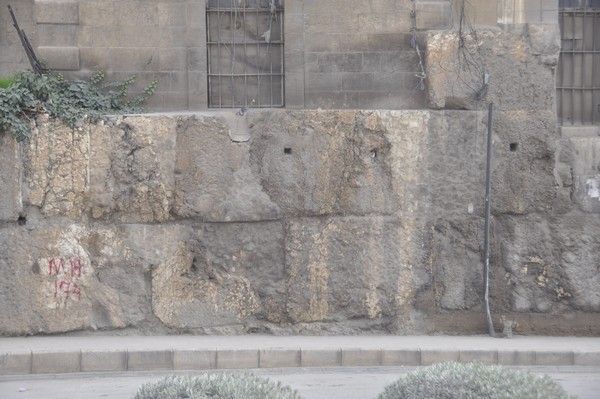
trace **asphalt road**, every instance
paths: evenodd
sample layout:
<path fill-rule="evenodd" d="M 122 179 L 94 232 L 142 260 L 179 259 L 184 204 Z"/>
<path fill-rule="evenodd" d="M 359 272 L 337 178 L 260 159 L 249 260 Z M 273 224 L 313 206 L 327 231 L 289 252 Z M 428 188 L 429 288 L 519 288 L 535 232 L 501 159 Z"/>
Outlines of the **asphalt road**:
<path fill-rule="evenodd" d="M 131 399 L 141 384 L 155 380 L 172 373 L 164 372 L 128 372 L 124 373 L 85 373 L 50 375 L 0 376 L 0 399 L 60 399 L 73 398 L 100 399 L 106 398 L 115 399 Z M 295 389 L 306 399 L 362 399 L 375 398 L 385 386 L 416 367 L 387 367 L 353 368 L 299 368 L 250 370 L 256 374 L 289 385 Z M 560 366 L 562 367 L 531 367 L 523 368 L 537 374 L 547 374 L 563 385 L 567 391 L 581 399 L 598 399 L 600 395 L 600 367 Z M 186 374 L 184 371 L 176 374 Z"/>

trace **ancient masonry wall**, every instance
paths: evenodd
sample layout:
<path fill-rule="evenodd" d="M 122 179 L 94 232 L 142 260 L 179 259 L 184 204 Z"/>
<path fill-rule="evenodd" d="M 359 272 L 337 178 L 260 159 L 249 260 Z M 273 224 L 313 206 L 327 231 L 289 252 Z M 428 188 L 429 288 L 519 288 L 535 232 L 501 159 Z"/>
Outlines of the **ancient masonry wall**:
<path fill-rule="evenodd" d="M 478 111 L 290 111 L 252 111 L 242 118 L 232 113 L 114 118 L 103 124 L 72 129 L 40 117 L 36 124 L 36 136 L 22 147 L 7 139 L 0 150 L 2 160 L 0 205 L 0 334 L 11 335 L 63 332 L 84 329 L 129 329 L 140 332 L 242 333 L 246 332 L 297 333 L 478 333 L 486 331 L 482 310 L 482 247 L 486 114 Z M 596 288 L 600 280 L 596 253 L 600 250 L 597 191 L 586 185 L 590 165 L 598 165 L 590 147 L 587 167 L 575 154 L 583 139 L 562 140 L 557 170 L 562 180 L 557 188 L 554 156 L 556 135 L 551 111 L 501 111 L 496 114 L 493 224 L 492 309 L 499 330 L 501 315 L 517 322 L 517 334 L 598 334 L 600 300 Z M 564 196 L 564 187 L 572 190 L 572 197 Z"/>
<path fill-rule="evenodd" d="M 430 110 L 253 110 L 241 116 L 232 111 L 165 116 L 112 117 L 103 123 L 72 129 L 41 116 L 35 123 L 36 134 L 29 143 L 18 145 L 7 136 L 0 152 L 3 167 L 0 171 L 0 334 L 8 335 L 50 333 L 87 329 L 128 329 L 135 332 L 250 333 L 482 333 L 486 331 L 482 308 L 482 245 L 487 104 L 494 101 L 491 304 L 497 330 L 502 328 L 500 316 L 516 321 L 516 334 L 598 334 L 600 323 L 600 276 L 596 254 L 600 248 L 598 173 L 600 138 L 561 134 L 556 125 L 552 80 L 559 52 L 555 25 L 529 25 L 528 36 L 498 30 L 480 31 L 478 42 L 464 42 L 490 76 L 487 81 L 463 71 L 459 34 L 449 32 L 432 34 L 427 38 L 427 62 L 450 66 L 431 75 L 427 93 Z"/>
<path fill-rule="evenodd" d="M 29 143 L 17 144 L 4 132 L 0 162 L 0 335 L 17 335 L 103 329 L 150 333 L 224 333 L 269 332 L 278 334 L 387 333 L 486 333 L 482 307 L 482 248 L 485 139 L 488 103 L 494 102 L 491 303 L 497 330 L 502 328 L 500 316 L 516 321 L 516 334 L 599 334 L 600 322 L 599 266 L 600 235 L 599 166 L 600 140 L 596 129 L 560 132 L 555 123 L 554 76 L 560 45 L 557 24 L 541 22 L 506 29 L 480 29 L 476 38 L 453 31 L 431 33 L 423 40 L 429 77 L 423 99 L 429 110 L 253 110 L 241 116 L 231 111 L 192 114 L 114 117 L 95 125 L 85 123 L 74 130 L 42 115 L 34 122 L 35 135 Z"/>

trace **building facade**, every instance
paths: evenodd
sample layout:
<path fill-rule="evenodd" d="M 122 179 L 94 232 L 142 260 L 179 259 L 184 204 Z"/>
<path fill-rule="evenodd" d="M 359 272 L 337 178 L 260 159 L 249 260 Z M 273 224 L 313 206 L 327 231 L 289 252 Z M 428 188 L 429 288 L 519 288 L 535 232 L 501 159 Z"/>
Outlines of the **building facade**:
<path fill-rule="evenodd" d="M 339 0 L 176 0 L 1 0 L 0 4 L 2 27 L 0 31 L 0 74 L 8 74 L 28 67 L 27 59 L 5 6 L 11 4 L 22 27 L 30 38 L 39 57 L 52 69 L 74 77 L 86 78 L 100 69 L 106 70 L 110 79 L 123 79 L 135 73 L 138 90 L 154 78 L 159 80 L 158 90 L 149 106 L 157 110 L 194 110 L 208 108 L 269 107 L 306 108 L 418 109 L 427 107 L 424 36 L 430 31 L 456 30 L 461 26 L 514 28 L 529 23 L 557 24 L 558 18 L 558 0 L 479 0 L 466 2 L 459 0 L 379 0 L 361 1 Z"/>

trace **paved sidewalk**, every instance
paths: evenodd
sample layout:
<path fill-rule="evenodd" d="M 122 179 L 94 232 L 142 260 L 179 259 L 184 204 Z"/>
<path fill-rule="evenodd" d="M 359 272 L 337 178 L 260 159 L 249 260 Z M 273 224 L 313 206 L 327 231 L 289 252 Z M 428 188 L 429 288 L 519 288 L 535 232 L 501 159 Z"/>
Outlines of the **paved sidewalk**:
<path fill-rule="evenodd" d="M 100 372 L 260 368 L 311 367 L 423 366 L 442 361 L 477 361 L 489 364 L 524 366 L 600 366 L 600 337 L 551 337 L 517 336 L 511 339 L 501 339 L 484 336 L 279 336 L 256 335 L 236 336 L 174 336 L 88 336 L 0 337 L 0 375 L 47 374 L 87 372 Z"/>

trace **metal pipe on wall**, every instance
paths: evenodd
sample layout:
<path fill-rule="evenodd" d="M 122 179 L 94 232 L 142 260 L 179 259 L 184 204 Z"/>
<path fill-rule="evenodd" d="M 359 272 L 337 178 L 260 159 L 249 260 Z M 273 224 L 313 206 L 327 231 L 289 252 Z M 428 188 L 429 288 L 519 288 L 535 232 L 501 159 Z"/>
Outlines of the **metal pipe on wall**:
<path fill-rule="evenodd" d="M 484 301 L 486 316 L 486 322 L 490 336 L 494 337 L 495 333 L 490 309 L 489 292 L 489 276 L 490 254 L 490 244 L 489 240 L 490 230 L 491 206 L 491 174 L 492 152 L 492 133 L 493 111 L 493 101 L 489 105 L 488 113 L 487 134 L 486 174 L 485 208 L 484 241 L 484 271 L 483 275 L 484 283 Z"/>

